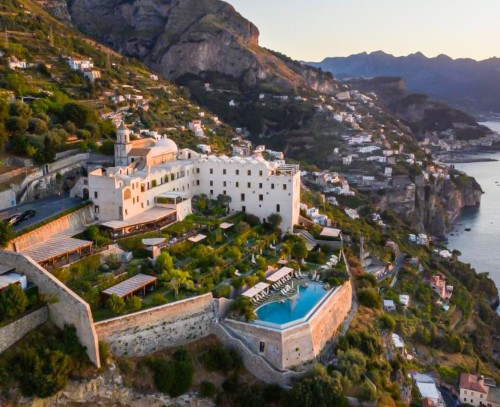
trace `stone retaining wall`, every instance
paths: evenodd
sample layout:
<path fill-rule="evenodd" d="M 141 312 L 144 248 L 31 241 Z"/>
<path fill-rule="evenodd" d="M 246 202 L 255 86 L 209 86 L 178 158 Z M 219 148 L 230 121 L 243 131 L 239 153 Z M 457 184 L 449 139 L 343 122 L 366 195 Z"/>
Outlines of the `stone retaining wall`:
<path fill-rule="evenodd" d="M 164 348 L 184 345 L 188 343 L 207 336 L 211 333 L 210 327 L 216 317 L 215 305 L 212 301 L 213 297 L 211 293 L 179 301 L 127 315 L 96 323 L 95 325 L 99 339 L 108 343 L 113 353 L 119 355 L 139 356 L 151 353 Z"/>
<path fill-rule="evenodd" d="M 303 374 L 297 372 L 287 371 L 279 371 L 275 369 L 262 357 L 254 353 L 239 339 L 233 336 L 225 327 L 220 324 L 213 324 L 212 331 L 225 346 L 236 349 L 241 356 L 245 367 L 248 370 L 255 376 L 266 383 L 271 384 L 277 384 L 281 386 L 286 387 L 293 385 L 294 380 L 301 378 Z"/>
<path fill-rule="evenodd" d="M 30 258 L 19 253 L 7 251 L 0 251 L 0 259 L 1 263 L 15 267 L 17 273 L 26 275 L 28 280 L 38 286 L 39 292 L 48 297 L 52 297 L 57 301 L 49 303 L 48 308 L 50 320 L 61 329 L 66 325 L 73 325 L 76 329 L 77 336 L 81 344 L 86 347 L 86 351 L 91 361 L 98 367 L 100 367 L 98 340 L 90 308 L 88 304 L 43 268 Z"/>
<path fill-rule="evenodd" d="M 59 218 L 49 223 L 29 232 L 15 238 L 9 244 L 8 249 L 18 252 L 37 244 L 47 240 L 56 235 L 67 230 L 75 229 L 93 222 L 94 216 L 91 205 L 88 205 L 74 212 Z"/>
<path fill-rule="evenodd" d="M 0 353 L 4 352 L 4 351 L 24 337 L 29 332 L 48 320 L 48 310 L 46 306 L 43 307 L 32 312 L 22 317 L 7 325 L 0 328 Z"/>

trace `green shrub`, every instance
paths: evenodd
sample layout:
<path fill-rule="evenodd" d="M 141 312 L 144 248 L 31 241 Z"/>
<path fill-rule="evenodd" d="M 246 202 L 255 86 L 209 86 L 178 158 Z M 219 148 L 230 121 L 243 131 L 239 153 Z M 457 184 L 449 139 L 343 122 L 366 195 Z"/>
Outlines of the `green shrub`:
<path fill-rule="evenodd" d="M 375 289 L 373 288 L 363 288 L 359 290 L 358 291 L 358 296 L 359 304 L 365 306 L 369 308 L 380 308 L 381 306 L 381 300 L 379 295 Z"/>
<path fill-rule="evenodd" d="M 202 361 L 205 368 L 209 371 L 215 371 L 228 372 L 232 370 L 238 370 L 242 365 L 242 361 L 240 355 L 233 349 L 227 349 L 222 346 L 214 346 L 207 351 L 202 357 Z"/>
<path fill-rule="evenodd" d="M 205 398 L 212 398 L 216 395 L 217 391 L 217 389 L 215 385 L 211 382 L 207 380 L 204 380 L 200 385 L 200 394 L 199 392 L 200 397 Z"/>

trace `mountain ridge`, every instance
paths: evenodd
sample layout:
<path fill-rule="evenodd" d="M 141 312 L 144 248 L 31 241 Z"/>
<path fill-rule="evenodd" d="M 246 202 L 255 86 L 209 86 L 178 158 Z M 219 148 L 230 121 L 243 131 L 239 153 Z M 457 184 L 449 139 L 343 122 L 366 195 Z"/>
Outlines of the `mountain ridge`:
<path fill-rule="evenodd" d="M 433 57 L 428 57 L 419 52 L 405 56 L 396 56 L 380 51 L 375 52 L 354 54 L 348 57 L 336 57 L 326 58 L 320 62 L 310 62 L 309 65 L 328 71 L 340 79 L 351 77 L 401 76 L 405 79 L 411 92 L 425 93 L 440 101 L 450 104 L 471 114 L 491 117 L 500 114 L 500 59 L 495 57 L 490 58 L 480 61 L 468 58 L 459 58 L 455 59 L 443 54 Z"/>

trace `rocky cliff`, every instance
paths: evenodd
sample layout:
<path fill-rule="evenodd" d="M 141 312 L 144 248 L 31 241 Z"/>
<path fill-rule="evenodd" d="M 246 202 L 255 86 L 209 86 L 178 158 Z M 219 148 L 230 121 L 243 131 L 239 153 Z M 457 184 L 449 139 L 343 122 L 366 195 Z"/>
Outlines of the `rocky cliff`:
<path fill-rule="evenodd" d="M 96 378 L 78 382 L 74 381 L 69 383 L 64 390 L 51 397 L 43 399 L 35 398 L 23 398 L 17 405 L 21 405 L 33 407 L 75 406 L 130 407 L 214 407 L 215 403 L 209 399 L 199 399 L 196 394 L 186 394 L 176 398 L 172 398 L 165 394 L 161 393 L 157 393 L 145 394 L 124 385 L 122 377 L 112 365 L 108 370 Z M 9 401 L 3 399 L 0 395 L 0 402 L 2 406 L 10 406 Z"/>
<path fill-rule="evenodd" d="M 241 16 L 231 5 L 218 0 L 46 0 L 44 5 L 62 19 L 71 20 L 72 24 L 87 34 L 108 45 L 124 55 L 138 58 L 167 79 L 176 80 L 186 75 L 205 76 L 216 74 L 232 78 L 246 86 L 255 87 L 261 83 L 286 89 L 309 88 L 326 92 L 333 91 L 335 87 L 331 74 L 292 61 L 259 46 L 259 31 L 253 24 Z"/>
<path fill-rule="evenodd" d="M 375 204 L 379 210 L 392 210 L 420 232 L 425 232 L 435 236 L 442 237 L 451 230 L 454 222 L 463 208 L 476 206 L 480 204 L 482 191 L 480 186 L 473 178 L 465 176 L 454 176 L 454 180 L 439 179 L 427 182 L 418 176 L 414 183 L 410 183 L 406 186 L 396 185 L 384 191 L 363 191 L 369 193 Z"/>

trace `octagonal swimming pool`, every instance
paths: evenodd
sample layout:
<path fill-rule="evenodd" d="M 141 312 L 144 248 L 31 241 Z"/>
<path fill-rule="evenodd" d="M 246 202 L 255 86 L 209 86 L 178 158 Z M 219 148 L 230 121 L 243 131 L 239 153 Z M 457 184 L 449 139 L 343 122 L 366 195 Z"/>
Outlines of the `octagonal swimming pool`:
<path fill-rule="evenodd" d="M 315 308 L 320 302 L 331 290 L 325 290 L 322 284 L 310 282 L 307 287 L 300 286 L 298 294 L 294 297 L 282 301 L 265 304 L 260 307 L 256 310 L 257 319 L 253 323 L 271 326 L 281 326 L 296 322 L 300 322 L 305 319 Z"/>

